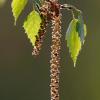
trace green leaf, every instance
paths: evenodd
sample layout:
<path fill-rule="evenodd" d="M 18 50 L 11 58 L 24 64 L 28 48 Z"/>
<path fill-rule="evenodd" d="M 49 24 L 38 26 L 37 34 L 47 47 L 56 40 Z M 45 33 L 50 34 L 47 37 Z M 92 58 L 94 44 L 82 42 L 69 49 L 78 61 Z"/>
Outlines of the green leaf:
<path fill-rule="evenodd" d="M 36 41 L 36 36 L 38 36 L 38 34 L 41 24 L 42 20 L 38 12 L 34 10 L 35 11 L 33 11 L 28 15 L 27 19 L 24 23 L 23 27 L 24 27 L 25 32 L 27 35 L 29 39 L 32 44 L 32 46 L 34 46 Z"/>
<path fill-rule="evenodd" d="M 81 42 L 80 38 L 78 34 L 79 34 L 76 29 L 77 24 L 78 20 L 77 19 L 73 19 L 69 25 L 66 35 L 67 45 L 69 49 L 70 54 L 71 52 L 71 57 L 74 63 L 74 67 L 76 65 L 77 57 L 78 56 L 81 49 Z"/>
<path fill-rule="evenodd" d="M 16 26 L 16 22 L 19 16 L 25 7 L 28 1 L 29 0 L 12 0 L 11 6 L 12 8 L 13 15 L 15 19 L 15 24 Z"/>

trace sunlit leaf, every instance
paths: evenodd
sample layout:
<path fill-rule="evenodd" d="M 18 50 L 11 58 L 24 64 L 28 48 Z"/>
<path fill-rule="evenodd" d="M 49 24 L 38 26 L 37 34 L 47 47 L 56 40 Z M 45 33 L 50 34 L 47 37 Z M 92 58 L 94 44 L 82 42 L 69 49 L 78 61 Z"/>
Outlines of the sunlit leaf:
<path fill-rule="evenodd" d="M 12 8 L 13 15 L 15 19 L 15 25 L 16 23 L 16 22 L 19 16 L 25 7 L 28 1 L 29 0 L 12 0 L 11 6 Z"/>
<path fill-rule="evenodd" d="M 25 32 L 27 35 L 29 39 L 32 44 L 32 46 L 34 46 L 36 41 L 36 36 L 38 36 L 38 34 L 41 24 L 42 20 L 38 12 L 34 10 L 35 11 L 33 11 L 28 15 L 27 19 L 24 23 L 23 27 L 24 27 Z"/>
<path fill-rule="evenodd" d="M 76 65 L 77 57 L 79 54 L 80 49 L 81 51 L 81 42 L 80 38 L 78 34 L 79 34 L 76 29 L 77 24 L 78 20 L 77 19 L 73 19 L 69 25 L 66 35 L 67 45 L 69 49 L 69 51 L 71 55 L 71 57 L 74 63 L 74 67 Z"/>

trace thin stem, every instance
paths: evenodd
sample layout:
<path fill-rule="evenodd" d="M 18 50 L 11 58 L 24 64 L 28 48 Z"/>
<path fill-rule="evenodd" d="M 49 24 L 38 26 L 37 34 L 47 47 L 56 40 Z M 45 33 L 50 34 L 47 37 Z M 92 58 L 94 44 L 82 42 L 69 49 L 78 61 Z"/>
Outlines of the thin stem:
<path fill-rule="evenodd" d="M 61 4 L 61 9 L 74 10 L 78 12 L 80 12 L 82 11 L 78 9 L 74 6 L 69 4 L 63 4 L 62 6 Z"/>
<path fill-rule="evenodd" d="M 75 18 L 75 16 L 73 10 L 71 11 L 73 19 Z"/>

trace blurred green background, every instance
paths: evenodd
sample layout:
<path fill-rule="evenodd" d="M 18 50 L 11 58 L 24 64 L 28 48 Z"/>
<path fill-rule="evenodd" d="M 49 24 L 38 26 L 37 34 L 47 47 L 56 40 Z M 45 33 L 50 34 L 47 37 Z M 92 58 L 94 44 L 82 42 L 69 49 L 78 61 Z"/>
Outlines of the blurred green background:
<path fill-rule="evenodd" d="M 50 55 L 51 35 L 50 24 L 47 29 L 48 31 L 45 38 L 41 53 L 38 57 L 34 57 L 31 55 L 32 49 L 32 47 L 27 38 L 22 27 L 23 22 L 26 17 L 27 14 L 32 10 L 32 6 L 31 2 L 27 6 L 24 13 L 20 16 L 20 17 L 17 23 L 17 26 L 14 26 L 14 21 L 11 10 L 11 0 L 7 0 L 6 4 L 1 8 L 0 9 L 0 100 L 50 100 L 49 86 L 50 80 L 49 74 L 50 67 L 49 69 L 50 63 L 49 65 Z M 62 42 L 61 63 L 61 69 L 60 67 L 61 72 L 60 77 L 60 100 L 100 100 L 100 0 L 60 0 L 61 3 L 70 3 L 76 6 L 81 9 L 84 13 L 84 18 L 86 22 L 88 30 L 88 34 L 87 35 L 85 44 L 78 58 L 76 68 L 73 67 L 73 63 L 71 59 L 69 54 L 68 49 L 66 46 L 65 36 L 66 30 L 70 21 L 71 17 L 71 14 L 65 10 L 66 11 L 62 11 L 63 16 L 62 17 L 62 35 L 63 33 Z"/>

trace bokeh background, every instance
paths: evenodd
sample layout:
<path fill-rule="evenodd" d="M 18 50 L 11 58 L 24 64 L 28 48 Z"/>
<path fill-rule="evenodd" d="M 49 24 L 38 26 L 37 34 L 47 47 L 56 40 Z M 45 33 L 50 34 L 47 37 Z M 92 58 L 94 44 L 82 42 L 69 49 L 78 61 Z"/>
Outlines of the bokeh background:
<path fill-rule="evenodd" d="M 26 16 L 32 9 L 32 3 L 30 2 L 25 9 L 25 10 L 20 17 L 17 23 L 17 26 L 14 26 L 14 19 L 12 15 L 11 8 L 11 0 L 6 0 L 6 2 L 4 6 L 0 8 L 0 100 L 50 100 L 49 86 L 50 80 L 49 73 L 50 75 L 49 69 L 50 71 L 49 65 L 50 55 L 51 35 L 50 24 L 47 29 L 48 31 L 44 40 L 44 42 L 41 53 L 38 57 L 34 57 L 31 55 L 32 49 L 32 47 L 27 38 L 22 27 L 23 21 L 25 20 Z M 59 2 L 64 3 L 69 3 L 74 5 L 81 9 L 84 13 L 84 18 L 87 25 L 88 33 L 87 35 L 85 44 L 82 49 L 78 58 L 76 68 L 73 67 L 73 63 L 70 57 L 67 46 L 66 47 L 65 35 L 68 25 L 71 19 L 71 15 L 70 12 L 66 11 L 62 11 L 63 16 L 62 17 L 62 33 L 63 35 L 62 40 L 61 61 L 61 65 L 60 72 L 61 70 L 60 79 L 60 96 L 61 100 L 100 100 L 100 0 L 59 0 Z"/>

